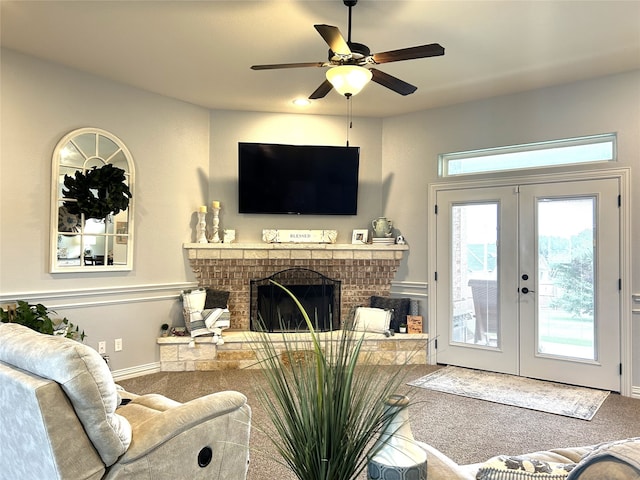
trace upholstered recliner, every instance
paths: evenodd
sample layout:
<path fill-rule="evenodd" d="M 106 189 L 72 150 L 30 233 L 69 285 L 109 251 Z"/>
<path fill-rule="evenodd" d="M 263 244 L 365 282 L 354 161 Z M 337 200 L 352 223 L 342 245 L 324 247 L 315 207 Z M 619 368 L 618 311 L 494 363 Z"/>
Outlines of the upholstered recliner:
<path fill-rule="evenodd" d="M 0 323 L 0 479 L 174 479 L 178 478 L 239 480 L 246 479 L 251 411 L 243 394 L 230 391 L 214 393 L 183 404 L 159 395 L 133 395 L 122 390 L 114 383 L 109 368 L 98 353 L 86 345 L 66 338 L 41 334 L 17 324 Z"/>

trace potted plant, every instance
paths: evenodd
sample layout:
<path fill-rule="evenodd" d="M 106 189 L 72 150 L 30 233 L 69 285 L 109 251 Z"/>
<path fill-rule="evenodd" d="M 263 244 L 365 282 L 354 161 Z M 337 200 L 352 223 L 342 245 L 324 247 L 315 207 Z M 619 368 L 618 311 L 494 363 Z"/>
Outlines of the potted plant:
<path fill-rule="evenodd" d="M 4 323 L 17 323 L 28 327 L 38 332 L 51 335 L 59 335 L 76 340 L 84 341 L 86 334 L 66 318 L 51 318 L 49 314 L 55 314 L 57 313 L 41 304 L 30 304 L 26 301 L 18 300 L 15 306 L 10 307 L 6 310 L 0 308 L 0 320 Z"/>
<path fill-rule="evenodd" d="M 401 323 L 399 326 L 399 333 L 407 333 L 407 324 L 405 323 Z"/>
<path fill-rule="evenodd" d="M 163 337 L 167 337 L 168 335 L 169 326 L 167 323 L 163 323 L 161 326 L 161 336 Z"/>
<path fill-rule="evenodd" d="M 356 478 L 367 465 L 367 460 L 384 446 L 384 442 L 374 442 L 400 411 L 387 409 L 385 402 L 404 382 L 406 369 L 401 366 L 383 371 L 363 360 L 369 352 L 362 351 L 364 334 L 348 328 L 319 335 L 315 330 L 309 316 L 295 296 L 285 287 L 273 282 L 289 294 L 301 312 L 308 327 L 308 341 L 300 340 L 300 335 L 270 334 L 263 330 L 258 333 L 258 355 L 264 363 L 261 370 L 265 381 L 258 384 L 258 393 L 276 432 L 267 433 L 286 464 L 300 480 L 351 480 Z M 280 352 L 274 342 L 284 346 Z"/>

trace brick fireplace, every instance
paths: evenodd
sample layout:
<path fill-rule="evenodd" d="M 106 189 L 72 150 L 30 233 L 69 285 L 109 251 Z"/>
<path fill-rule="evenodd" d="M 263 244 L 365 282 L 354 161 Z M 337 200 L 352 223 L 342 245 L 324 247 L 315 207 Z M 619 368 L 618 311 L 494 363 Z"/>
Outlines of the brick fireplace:
<path fill-rule="evenodd" d="M 199 285 L 230 292 L 229 307 L 231 314 L 231 329 L 248 331 L 250 327 L 250 280 L 268 277 L 287 268 L 299 267 L 314 270 L 328 277 L 341 281 L 341 320 L 345 320 L 353 307 L 369 304 L 371 295 L 387 296 L 390 292 L 391 284 L 403 255 L 408 249 L 408 245 L 373 245 L 269 243 L 245 244 L 206 244 L 190 243 L 184 245 L 191 267 L 196 275 Z"/>
<path fill-rule="evenodd" d="M 200 285 L 230 292 L 231 329 L 224 332 L 224 345 L 213 344 L 210 337 L 163 337 L 156 339 L 159 346 L 161 371 L 213 370 L 247 368 L 261 368 L 256 352 L 259 347 L 259 341 L 250 330 L 250 281 L 268 277 L 278 272 L 296 267 L 314 270 L 341 283 L 341 318 L 345 320 L 354 306 L 368 305 L 372 295 L 384 296 L 390 294 L 391 284 L 403 255 L 409 248 L 405 245 L 287 244 L 190 244 L 183 245 Z M 375 365 L 427 364 L 428 334 L 398 334 L 389 338 L 381 333 L 366 333 L 362 347 L 363 351 L 375 351 Z M 283 340 L 274 340 L 274 347 L 279 352 L 285 351 Z M 324 339 L 333 332 L 323 332 L 318 335 Z M 283 335 L 298 335 L 296 332 Z"/>

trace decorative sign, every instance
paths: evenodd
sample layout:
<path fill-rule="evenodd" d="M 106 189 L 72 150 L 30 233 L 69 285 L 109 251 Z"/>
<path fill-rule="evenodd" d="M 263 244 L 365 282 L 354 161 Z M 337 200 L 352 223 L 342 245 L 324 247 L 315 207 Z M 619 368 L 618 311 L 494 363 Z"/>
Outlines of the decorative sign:
<path fill-rule="evenodd" d="M 414 333 L 423 333 L 422 326 L 422 316 L 407 315 L 407 333 L 411 334 Z"/>
<path fill-rule="evenodd" d="M 266 229 L 263 232 L 263 241 L 269 243 L 335 243 L 337 238 L 337 230 L 288 230 Z"/>

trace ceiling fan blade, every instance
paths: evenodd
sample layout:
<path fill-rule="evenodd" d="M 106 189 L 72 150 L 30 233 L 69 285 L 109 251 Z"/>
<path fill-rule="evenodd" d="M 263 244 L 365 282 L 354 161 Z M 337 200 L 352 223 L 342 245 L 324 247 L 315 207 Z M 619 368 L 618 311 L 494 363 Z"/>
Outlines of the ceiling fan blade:
<path fill-rule="evenodd" d="M 314 26 L 318 32 L 329 46 L 332 51 L 336 54 L 348 56 L 352 54 L 351 50 L 340 31 L 337 27 L 324 24 L 316 24 Z"/>
<path fill-rule="evenodd" d="M 372 81 L 373 81 L 404 96 L 414 93 L 417 89 L 417 87 L 379 70 L 372 68 L 369 70 L 373 73 Z"/>
<path fill-rule="evenodd" d="M 327 80 L 325 80 L 309 97 L 309 99 L 313 100 L 323 98 L 331 91 L 333 87 L 331 83 Z"/>
<path fill-rule="evenodd" d="M 414 59 L 444 55 L 445 50 L 442 46 L 436 43 L 431 44 L 412 47 L 374 54 L 372 58 L 375 63 L 384 63 Z"/>
<path fill-rule="evenodd" d="M 307 62 L 303 63 L 296 63 L 276 64 L 258 65 L 254 65 L 250 67 L 253 70 L 258 70 L 279 69 L 290 68 L 313 67 L 323 67 L 329 65 L 325 62 Z"/>

